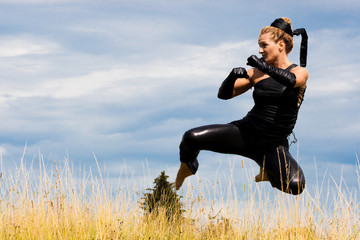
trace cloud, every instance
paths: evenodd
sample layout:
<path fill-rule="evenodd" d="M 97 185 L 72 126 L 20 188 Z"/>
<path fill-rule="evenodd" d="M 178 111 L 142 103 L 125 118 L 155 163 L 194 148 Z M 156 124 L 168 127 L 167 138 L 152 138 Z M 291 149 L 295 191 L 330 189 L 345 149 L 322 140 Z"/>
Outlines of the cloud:
<path fill-rule="evenodd" d="M 17 36 L 2 36 L 0 40 L 0 57 L 14 57 L 28 55 L 40 55 L 53 53 L 59 51 L 59 47 L 56 43 L 49 41 L 36 37 L 29 35 L 21 35 Z"/>
<path fill-rule="evenodd" d="M 334 9 L 339 9 L 337 10 L 344 9 L 355 9 L 360 7 L 359 1 L 355 0 L 346 0 L 342 2 L 336 1 L 335 0 L 329 1 L 324 0 L 316 1 L 307 0 L 307 1 L 302 2 L 299 4 L 309 7 L 309 4 L 310 5 L 316 8 Z"/>
<path fill-rule="evenodd" d="M 102 70 L 92 70 L 92 66 L 85 70 L 85 75 L 79 75 L 75 72 L 67 74 L 74 76 L 69 77 L 57 78 L 51 75 L 45 77 L 37 78 L 32 84 L 27 86 L 27 89 L 19 90 L 17 83 L 11 84 L 7 87 L 7 94 L 16 97 L 49 97 L 57 99 L 66 98 L 72 98 L 84 96 L 100 97 L 106 99 L 113 98 L 120 102 L 125 103 L 132 104 L 136 98 L 157 98 L 161 97 L 161 92 L 172 92 L 174 88 L 178 91 L 182 89 L 189 89 L 203 87 L 214 87 L 218 85 L 218 80 L 214 81 L 206 81 L 216 78 L 221 78 L 224 76 L 223 71 L 224 67 L 221 63 L 226 60 L 235 62 L 239 54 L 245 55 L 241 51 L 249 46 L 249 42 L 226 43 L 216 46 L 202 47 L 204 46 L 176 45 L 167 46 L 163 49 L 159 48 L 159 55 L 153 59 L 149 59 L 134 61 L 130 64 L 125 62 L 116 64 L 116 62 L 109 62 L 109 68 Z M 68 70 L 67 65 L 77 65 L 78 57 L 72 57 L 71 53 L 67 52 L 68 55 L 64 60 L 62 67 L 58 61 L 50 60 L 47 64 L 50 69 L 62 69 L 66 72 Z M 95 65 L 97 56 L 89 56 L 87 55 L 79 58 L 83 59 L 93 57 Z M 32 78 L 36 78 L 36 74 L 41 74 L 41 71 L 34 72 Z M 173 49 L 178 49 L 177 54 L 172 53 L 168 54 Z M 104 69 L 106 64 L 98 62 Z M 106 61 L 117 61 L 110 58 Z M 105 59 L 101 58 L 97 61 L 102 61 Z M 230 66 L 226 71 L 231 70 Z M 46 53 L 45 49 L 42 53 Z"/>
<path fill-rule="evenodd" d="M 15 4 L 24 4 L 28 5 L 35 4 L 47 4 L 62 3 L 77 2 L 86 1 L 84 0 L 0 0 L 0 3 Z"/>
<path fill-rule="evenodd" d="M 67 27 L 68 31 L 79 34 L 83 34 L 96 36 L 100 36 L 104 39 L 118 45 L 125 43 L 134 47 L 140 47 L 147 46 L 148 42 L 153 43 L 159 42 L 172 36 L 181 34 L 185 30 L 180 23 L 171 19 L 165 20 L 152 17 L 143 16 L 143 18 L 138 18 L 134 16 L 129 15 L 128 18 L 120 19 L 114 19 L 111 17 L 108 19 L 88 19 L 77 23 Z M 143 44 L 138 44 L 140 42 Z"/>

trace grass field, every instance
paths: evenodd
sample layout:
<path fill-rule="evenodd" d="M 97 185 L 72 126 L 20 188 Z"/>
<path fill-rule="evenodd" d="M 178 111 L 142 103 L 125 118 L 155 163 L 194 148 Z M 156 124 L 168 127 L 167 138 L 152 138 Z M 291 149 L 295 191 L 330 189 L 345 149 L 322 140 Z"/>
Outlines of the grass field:
<path fill-rule="evenodd" d="M 241 189 L 241 195 L 236 193 L 236 189 L 241 187 L 233 185 L 231 178 L 217 185 L 226 185 L 226 191 L 201 183 L 200 189 L 195 191 L 191 186 L 186 187 L 182 200 L 185 211 L 183 219 L 169 221 L 165 214 L 150 216 L 144 216 L 139 206 L 142 195 L 133 186 L 115 187 L 111 186 L 105 177 L 93 177 L 92 172 L 76 174 L 65 160 L 60 167 L 54 162 L 52 169 L 45 169 L 43 161 L 40 161 L 39 168 L 27 167 L 23 163 L 10 173 L 1 166 L 0 181 L 0 239 L 360 239 L 360 218 L 359 203 L 356 198 L 356 193 L 360 188 L 348 189 L 340 183 L 333 183 L 332 187 L 320 186 L 316 194 L 310 195 L 306 190 L 301 196 L 290 196 L 277 191 L 273 193 L 263 191 L 261 187 Z M 209 194 L 209 188 L 222 193 Z M 359 172 L 359 165 L 355 171 Z"/>

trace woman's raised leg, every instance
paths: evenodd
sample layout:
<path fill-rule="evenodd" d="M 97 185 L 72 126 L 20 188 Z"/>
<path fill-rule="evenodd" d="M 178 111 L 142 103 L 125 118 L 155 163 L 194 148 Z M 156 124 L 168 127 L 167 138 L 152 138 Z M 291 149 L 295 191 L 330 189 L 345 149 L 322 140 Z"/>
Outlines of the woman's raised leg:
<path fill-rule="evenodd" d="M 231 124 L 215 124 L 195 128 L 187 131 L 183 136 L 182 140 L 179 147 L 180 151 L 180 159 L 181 163 L 175 183 L 176 189 L 180 188 L 185 178 L 196 173 L 199 165 L 197 158 L 198 155 L 201 150 L 207 150 L 221 153 L 238 154 L 246 156 L 247 149 L 245 145 L 245 140 L 243 135 L 235 125 Z"/>

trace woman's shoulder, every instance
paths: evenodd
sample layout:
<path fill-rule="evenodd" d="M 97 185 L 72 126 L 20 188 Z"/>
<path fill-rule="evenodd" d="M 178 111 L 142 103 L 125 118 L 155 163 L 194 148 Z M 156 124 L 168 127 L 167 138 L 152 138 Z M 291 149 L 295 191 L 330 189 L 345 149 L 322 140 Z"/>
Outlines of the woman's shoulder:
<path fill-rule="evenodd" d="M 308 77 L 308 73 L 309 74 L 307 69 L 303 67 L 297 65 L 290 70 L 290 71 L 296 74 L 298 74 Z"/>
<path fill-rule="evenodd" d="M 290 71 L 296 75 L 297 83 L 296 85 L 303 88 L 306 87 L 306 83 L 309 75 L 308 70 L 306 68 L 299 66 L 293 67 Z"/>
<path fill-rule="evenodd" d="M 291 64 L 291 70 L 301 71 L 304 72 L 308 72 L 308 70 L 304 67 L 300 66 L 296 64 Z"/>

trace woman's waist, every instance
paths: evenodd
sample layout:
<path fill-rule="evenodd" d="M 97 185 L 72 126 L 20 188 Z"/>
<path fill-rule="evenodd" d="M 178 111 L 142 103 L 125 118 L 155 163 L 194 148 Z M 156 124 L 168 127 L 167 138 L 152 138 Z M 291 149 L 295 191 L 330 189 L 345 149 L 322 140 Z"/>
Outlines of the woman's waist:
<path fill-rule="evenodd" d="M 266 127 L 274 128 L 275 130 L 284 131 L 290 131 L 289 134 L 290 134 L 295 125 L 297 118 L 298 113 L 298 109 L 294 109 L 286 107 L 269 105 L 260 107 L 255 105 L 248 114 L 244 117 L 259 123 L 257 124 L 262 124 Z"/>
<path fill-rule="evenodd" d="M 235 121 L 237 125 L 241 125 L 245 127 L 247 129 L 257 132 L 262 135 L 279 138 L 286 138 L 292 131 L 294 127 L 294 124 L 286 125 L 281 124 L 277 124 L 272 120 L 274 119 L 267 119 L 266 117 L 258 115 L 251 111 L 242 119 L 237 121 Z"/>
<path fill-rule="evenodd" d="M 287 145 L 287 138 L 293 130 L 291 129 L 285 129 L 281 127 L 275 125 L 262 119 L 255 115 L 249 114 L 242 119 L 230 123 L 236 126 L 242 131 L 248 134 L 255 141 L 257 145 L 263 148 L 270 148 L 275 147 L 279 145 Z"/>

